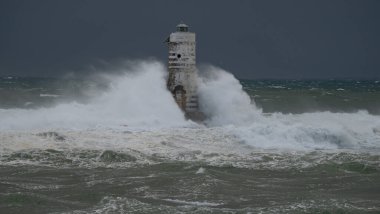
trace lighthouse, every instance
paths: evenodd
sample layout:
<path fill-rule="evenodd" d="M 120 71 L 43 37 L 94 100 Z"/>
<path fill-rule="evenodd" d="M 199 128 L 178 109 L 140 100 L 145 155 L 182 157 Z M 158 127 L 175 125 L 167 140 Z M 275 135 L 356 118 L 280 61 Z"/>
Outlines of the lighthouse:
<path fill-rule="evenodd" d="M 176 32 L 171 33 L 166 41 L 169 50 L 168 57 L 168 69 L 169 73 L 167 83 L 168 90 L 171 92 L 176 102 L 185 114 L 187 118 L 195 120 L 203 120 L 203 114 L 199 111 L 197 89 L 197 80 L 196 57 L 196 37 L 195 33 L 189 32 L 189 28 L 186 24 L 182 23 L 177 26 Z"/>

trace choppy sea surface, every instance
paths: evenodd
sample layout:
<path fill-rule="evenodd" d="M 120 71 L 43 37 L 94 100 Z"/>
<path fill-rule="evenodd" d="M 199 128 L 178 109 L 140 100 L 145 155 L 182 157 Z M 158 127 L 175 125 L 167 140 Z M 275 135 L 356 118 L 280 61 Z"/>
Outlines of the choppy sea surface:
<path fill-rule="evenodd" d="M 159 62 L 141 62 L 123 69 L 117 74 L 108 75 L 102 74 L 80 79 L 66 78 L 38 78 L 0 77 L 0 213 L 380 213 L 380 80 L 359 81 L 353 80 L 238 80 L 222 69 L 211 67 L 200 72 L 199 87 L 199 99 L 202 110 L 208 118 L 201 124 L 186 120 L 166 89 L 166 68 Z"/>

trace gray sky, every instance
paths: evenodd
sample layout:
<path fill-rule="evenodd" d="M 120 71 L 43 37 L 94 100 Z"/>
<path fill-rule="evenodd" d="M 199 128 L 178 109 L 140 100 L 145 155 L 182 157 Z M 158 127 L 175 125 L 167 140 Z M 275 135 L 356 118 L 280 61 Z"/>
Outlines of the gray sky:
<path fill-rule="evenodd" d="M 197 63 L 210 63 L 221 67 L 233 73 L 238 77 L 254 79 L 263 78 L 380 78 L 380 1 L 375 0 L 355 1 L 331 0 L 306 1 L 274 0 L 251 1 L 235 0 L 195 1 L 161 0 L 137 0 L 133 1 L 117 0 L 35 0 L 0 0 L 0 76 L 8 75 L 29 76 L 60 76 L 67 72 L 83 72 L 87 66 L 98 63 L 103 60 L 110 61 L 124 59 L 141 59 L 153 57 L 166 62 L 167 48 L 163 42 L 181 20 L 190 25 L 190 30 L 197 33 Z"/>

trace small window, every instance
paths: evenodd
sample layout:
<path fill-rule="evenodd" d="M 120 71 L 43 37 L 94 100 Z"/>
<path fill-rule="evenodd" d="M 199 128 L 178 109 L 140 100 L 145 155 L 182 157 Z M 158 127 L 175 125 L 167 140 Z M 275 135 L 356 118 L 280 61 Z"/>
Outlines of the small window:
<path fill-rule="evenodd" d="M 181 58 L 181 54 L 177 54 L 177 58 L 180 59 Z"/>

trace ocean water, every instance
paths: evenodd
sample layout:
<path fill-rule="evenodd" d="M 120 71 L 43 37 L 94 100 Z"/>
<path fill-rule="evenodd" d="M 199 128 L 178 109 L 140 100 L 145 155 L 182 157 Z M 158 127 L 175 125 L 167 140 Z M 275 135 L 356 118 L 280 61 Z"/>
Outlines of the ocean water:
<path fill-rule="evenodd" d="M 111 72 L 104 72 L 81 78 L 34 78 L 0 77 L 0 213 L 380 213 L 380 81 L 328 80 L 238 80 L 231 74 L 219 68 L 209 66 L 200 71 L 199 86 L 200 107 L 208 118 L 201 124 L 186 120 L 167 90 L 165 81 L 166 75 L 165 66 L 157 61 L 139 61 L 122 66 Z"/>

